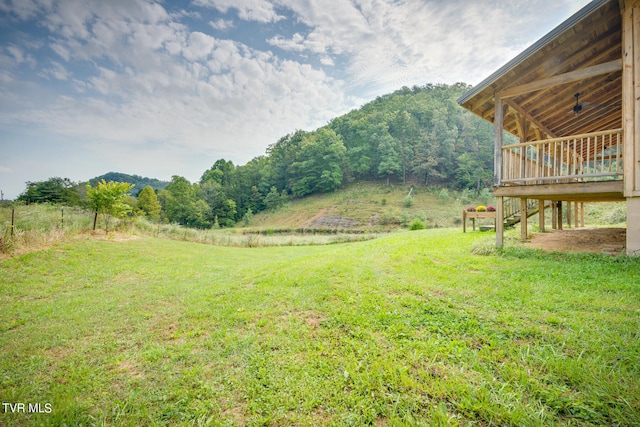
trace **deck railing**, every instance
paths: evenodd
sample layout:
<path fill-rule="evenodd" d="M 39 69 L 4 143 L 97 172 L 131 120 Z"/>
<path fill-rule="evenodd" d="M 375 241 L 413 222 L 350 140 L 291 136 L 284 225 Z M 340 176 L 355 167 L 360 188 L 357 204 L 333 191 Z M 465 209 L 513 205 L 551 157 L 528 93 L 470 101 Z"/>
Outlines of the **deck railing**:
<path fill-rule="evenodd" d="M 622 179 L 623 171 L 622 129 L 612 130 L 552 139 L 507 145 L 502 147 L 502 184 L 536 184 L 615 180 Z"/>

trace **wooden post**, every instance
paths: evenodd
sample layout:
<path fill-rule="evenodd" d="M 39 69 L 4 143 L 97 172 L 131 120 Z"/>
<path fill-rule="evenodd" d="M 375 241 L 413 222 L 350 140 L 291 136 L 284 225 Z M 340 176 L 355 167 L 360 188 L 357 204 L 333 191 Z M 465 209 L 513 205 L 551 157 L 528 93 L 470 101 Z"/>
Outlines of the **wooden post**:
<path fill-rule="evenodd" d="M 639 163 L 640 149 L 638 145 L 640 141 L 640 111 L 634 111 L 640 108 L 640 86 L 640 68 L 637 64 L 640 59 L 640 7 L 636 6 L 632 0 L 625 0 L 622 12 L 622 58 L 623 62 L 622 83 L 622 111 L 623 145 L 624 197 L 634 197 L 636 191 L 640 190 L 640 178 Z"/>
<path fill-rule="evenodd" d="M 580 223 L 579 219 L 580 207 L 579 202 L 575 202 L 574 205 L 574 224 L 576 228 L 579 228 L 581 226 Z"/>
<path fill-rule="evenodd" d="M 581 204 L 581 226 L 584 227 L 585 227 L 585 211 L 584 207 L 585 205 L 583 201 Z"/>
<path fill-rule="evenodd" d="M 15 212 L 15 208 L 12 208 L 11 223 L 11 230 L 10 234 L 12 238 L 14 236 Z"/>
<path fill-rule="evenodd" d="M 521 218 L 520 216 L 521 232 L 521 240 L 527 240 L 528 217 L 527 204 L 527 198 L 520 198 L 520 212 Z"/>
<path fill-rule="evenodd" d="M 572 202 L 570 201 L 568 201 L 566 205 L 567 205 L 567 209 L 566 213 L 567 223 L 568 228 L 571 228 L 572 220 L 571 210 Z"/>
<path fill-rule="evenodd" d="M 553 201 L 551 203 L 551 215 L 552 229 L 555 230 L 557 229 L 557 202 Z"/>
<path fill-rule="evenodd" d="M 497 197 L 496 212 L 496 220 L 495 224 L 496 232 L 496 243 L 497 247 L 502 248 L 504 239 L 504 212 L 503 197 Z"/>
<path fill-rule="evenodd" d="M 501 186 L 502 174 L 502 162 L 503 128 L 504 115 L 505 113 L 502 100 L 496 92 L 494 95 L 495 99 L 494 118 L 494 186 Z"/>
<path fill-rule="evenodd" d="M 467 221 L 466 214 L 466 210 L 463 210 L 462 214 L 463 220 L 463 233 L 466 233 L 466 219 Z"/>
<path fill-rule="evenodd" d="M 497 93 L 495 93 L 494 120 L 494 186 L 500 186 L 502 178 L 502 164 L 503 126 L 505 111 L 502 100 Z M 496 246 L 502 249 L 504 240 L 504 214 L 503 197 L 497 197 L 496 216 Z"/>
<path fill-rule="evenodd" d="M 626 250 L 627 255 L 634 256 L 640 256 L 640 63 L 640 2 L 636 0 L 620 0 L 622 12 L 622 58 L 623 62 L 622 83 L 622 100 L 623 158 L 624 196 L 626 197 L 627 215 Z"/>
<path fill-rule="evenodd" d="M 557 228 L 558 230 L 562 230 L 563 228 L 563 218 L 562 201 L 558 201 L 557 204 Z"/>
<path fill-rule="evenodd" d="M 545 201 L 543 200 L 538 200 L 539 214 L 539 231 L 544 233 L 545 229 Z"/>

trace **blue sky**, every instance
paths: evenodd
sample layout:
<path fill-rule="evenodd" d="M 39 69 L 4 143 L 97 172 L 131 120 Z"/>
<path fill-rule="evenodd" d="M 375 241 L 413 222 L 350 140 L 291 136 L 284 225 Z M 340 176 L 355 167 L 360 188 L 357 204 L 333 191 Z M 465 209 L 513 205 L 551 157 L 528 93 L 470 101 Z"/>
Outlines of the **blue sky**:
<path fill-rule="evenodd" d="M 268 145 L 296 129 L 313 130 L 377 97 L 405 86 L 461 82 L 476 84 L 589 2 L 585 0 L 502 1 L 498 0 L 91 0 L 0 0 L 0 187 L 6 200 L 17 197 L 25 188 L 25 182 L 61 177 L 81 182 L 112 170 L 166 180 L 178 174 L 193 182 L 220 157 L 241 165 L 265 152 Z"/>

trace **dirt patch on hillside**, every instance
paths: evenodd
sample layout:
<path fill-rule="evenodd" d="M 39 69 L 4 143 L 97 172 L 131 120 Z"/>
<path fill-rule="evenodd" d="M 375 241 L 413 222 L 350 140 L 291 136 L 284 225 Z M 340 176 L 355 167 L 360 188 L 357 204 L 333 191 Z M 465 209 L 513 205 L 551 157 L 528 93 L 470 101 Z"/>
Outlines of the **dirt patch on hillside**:
<path fill-rule="evenodd" d="M 335 208 L 335 206 L 331 207 L 328 207 L 321 210 L 311 218 L 303 222 L 302 225 L 303 228 L 309 228 L 314 226 L 315 222 L 319 220 L 322 217 Z"/>
<path fill-rule="evenodd" d="M 535 233 L 531 236 L 531 240 L 523 244 L 526 247 L 535 248 L 550 251 L 575 252 L 583 252 L 604 253 L 614 255 L 624 253 L 626 242 L 626 229 L 622 228 L 577 228 L 579 229 L 559 230 L 553 230 L 542 233 Z"/>
<path fill-rule="evenodd" d="M 343 217 L 339 215 L 323 215 L 315 220 L 311 223 L 310 227 L 315 228 L 348 228 L 353 227 L 359 224 L 359 222 L 348 218 Z"/>
<path fill-rule="evenodd" d="M 305 228 L 348 228 L 353 227 L 359 224 L 358 221 L 343 217 L 343 216 L 331 213 L 335 208 L 335 206 L 323 209 L 310 219 L 304 222 L 302 226 Z"/>

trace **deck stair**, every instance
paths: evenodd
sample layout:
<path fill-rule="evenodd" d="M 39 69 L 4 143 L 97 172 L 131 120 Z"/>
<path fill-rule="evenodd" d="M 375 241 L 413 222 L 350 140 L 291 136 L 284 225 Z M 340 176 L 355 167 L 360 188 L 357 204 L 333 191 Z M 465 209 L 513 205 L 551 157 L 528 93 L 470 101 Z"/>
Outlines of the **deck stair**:
<path fill-rule="evenodd" d="M 519 198 L 504 198 L 504 227 L 511 227 L 517 224 L 521 221 L 521 206 Z M 538 200 L 534 199 L 527 199 L 527 217 L 530 217 L 538 213 L 540 209 Z M 552 206 L 550 201 L 546 201 L 544 207 L 546 209 Z"/>

